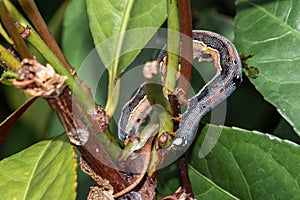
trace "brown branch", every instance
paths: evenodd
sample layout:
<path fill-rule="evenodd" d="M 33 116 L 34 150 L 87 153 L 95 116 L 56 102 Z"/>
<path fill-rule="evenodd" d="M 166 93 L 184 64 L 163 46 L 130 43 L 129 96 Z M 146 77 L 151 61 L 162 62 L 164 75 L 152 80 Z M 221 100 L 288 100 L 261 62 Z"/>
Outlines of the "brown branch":
<path fill-rule="evenodd" d="M 181 47 L 181 77 L 179 81 L 179 85 L 178 88 L 181 88 L 184 92 L 186 97 L 188 93 L 190 88 L 190 84 L 192 73 L 193 48 L 192 39 L 192 25 L 191 14 L 190 1 L 188 0 L 178 0 L 178 7 L 180 19 L 180 23 L 181 41 L 182 42 Z"/>
<path fill-rule="evenodd" d="M 194 197 L 193 190 L 192 192 L 191 184 L 188 174 L 187 168 L 187 164 L 186 160 L 185 155 L 183 155 L 178 159 L 177 163 L 178 162 L 179 169 L 181 181 L 182 182 L 182 186 L 187 194 L 189 194 L 190 197 Z"/>
<path fill-rule="evenodd" d="M 135 170 L 132 172 L 138 172 L 135 178 L 130 184 L 128 187 L 123 190 L 119 192 L 114 194 L 114 198 L 116 198 L 125 194 L 129 192 L 135 188 L 140 184 L 143 183 L 142 181 L 145 175 L 148 168 L 151 157 L 151 154 L 152 142 L 154 138 L 157 133 L 157 131 L 155 131 L 151 134 L 154 136 L 151 136 L 145 145 L 140 149 L 131 154 L 130 155 L 126 160 L 125 162 L 129 162 L 126 164 L 131 170 Z"/>
<path fill-rule="evenodd" d="M 98 130 L 97 134 L 104 134 L 102 130 L 105 128 L 105 123 L 108 123 L 106 116 L 98 117 L 91 121 L 90 118 L 89 113 L 97 113 L 100 115 L 105 115 L 105 112 L 99 112 L 99 108 L 97 105 L 94 111 L 87 110 L 82 105 L 77 102 L 75 97 L 70 89 L 66 85 L 65 81 L 67 77 L 56 74 L 52 66 L 48 64 L 44 67 L 34 59 L 24 59 L 21 63 L 21 67 L 18 71 L 20 79 L 14 79 L 13 82 L 14 86 L 20 88 L 34 96 L 41 96 L 45 98 L 56 113 L 64 128 L 72 144 L 76 146 L 82 154 L 82 156 L 86 162 L 90 165 L 91 169 L 103 178 L 107 179 L 113 187 L 115 192 L 118 192 L 127 187 L 128 183 L 119 171 L 116 165 L 101 143 L 98 140 L 95 134 L 95 130 Z M 103 118 L 103 122 L 98 122 Z M 85 87 L 83 84 L 81 88 Z"/>
<path fill-rule="evenodd" d="M 187 96 L 190 88 L 190 83 L 192 75 L 192 67 L 193 53 L 192 30 L 192 24 L 191 15 L 190 0 L 178 0 L 178 5 L 180 20 L 181 42 L 182 42 L 181 47 L 181 77 L 179 81 L 179 87 L 184 91 L 185 97 Z M 192 197 L 194 196 L 193 193 L 190 180 L 188 175 L 186 162 L 185 155 L 182 155 L 178 160 L 180 175 L 182 183 L 182 187 L 183 187 L 186 193 L 188 193 Z"/>
<path fill-rule="evenodd" d="M 68 70 L 73 74 L 74 72 L 73 68 L 71 66 L 65 57 L 62 51 L 56 42 L 49 30 L 38 9 L 35 4 L 33 0 L 19 0 L 19 2 L 24 11 L 32 23 L 34 27 L 40 36 L 46 44 Z"/>
<path fill-rule="evenodd" d="M 183 89 L 184 93 L 183 99 L 185 99 L 189 91 L 192 72 L 193 49 L 192 38 L 192 31 L 191 16 L 190 1 L 183 0 L 179 0 L 178 3 L 179 13 L 180 19 L 181 41 L 181 79 L 180 77 L 178 88 Z M 191 186 L 187 172 L 185 161 L 184 157 L 180 157 L 179 160 L 180 173 L 184 190 L 192 196 L 193 194 L 191 188 Z M 171 106 L 172 114 L 173 119 L 179 118 L 179 111 L 180 107 L 177 97 L 173 94 L 169 94 L 168 97 Z M 168 155 L 170 149 L 166 149 L 158 152 L 158 156 L 159 158 L 156 164 L 155 168 L 158 169 L 166 156 Z M 167 141 L 167 136 L 163 135 L 157 140 L 163 144 Z M 178 121 L 174 120 L 174 131 L 176 131 L 178 127 Z M 155 180 L 157 172 L 153 172 L 151 178 L 153 180 Z"/>
<path fill-rule="evenodd" d="M 82 156 L 94 171 L 100 176 L 108 180 L 110 184 L 114 187 L 114 191 L 117 192 L 127 187 L 128 183 L 124 178 L 119 172 L 117 167 L 105 149 L 98 140 L 93 130 L 83 117 L 83 112 L 82 114 L 78 108 L 77 110 L 76 102 L 73 102 L 72 92 L 67 87 L 61 95 L 55 98 L 51 98 L 47 99 L 49 104 L 58 116 L 64 127 L 72 143 L 76 145 L 76 146 L 82 154 Z"/>

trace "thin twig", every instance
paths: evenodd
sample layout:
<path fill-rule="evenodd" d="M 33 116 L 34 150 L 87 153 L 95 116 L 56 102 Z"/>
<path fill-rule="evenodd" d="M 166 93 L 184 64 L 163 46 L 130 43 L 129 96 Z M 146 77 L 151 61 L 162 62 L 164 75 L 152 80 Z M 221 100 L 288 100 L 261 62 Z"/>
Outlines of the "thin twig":
<path fill-rule="evenodd" d="M 181 44 L 181 77 L 179 81 L 179 85 L 178 87 L 182 89 L 186 95 L 188 94 L 190 87 L 190 83 L 192 75 L 192 66 L 193 54 L 192 33 L 192 22 L 191 15 L 190 0 L 178 0 L 178 5 L 180 20 Z"/>
<path fill-rule="evenodd" d="M 15 7 L 10 0 L 2 0 L 2 1 L 7 8 L 8 11 L 13 20 L 17 22 L 21 31 L 25 29 L 29 29 L 29 33 L 26 38 L 26 40 L 34 46 L 43 56 L 47 61 L 49 63 L 55 68 L 55 71 L 62 75 L 68 76 L 67 83 L 72 89 L 76 86 L 75 80 L 75 77 L 71 75 L 70 71 L 67 69 L 57 57 L 54 53 L 45 43 L 41 38 L 39 35 L 31 25 Z"/>
<path fill-rule="evenodd" d="M 72 73 L 75 71 L 73 69 L 65 57 L 62 51 L 56 42 L 49 30 L 38 9 L 33 0 L 19 0 L 19 2 L 24 11 L 32 23 L 34 27 L 40 36 L 47 45 L 51 50 L 58 58 L 68 70 Z"/>
<path fill-rule="evenodd" d="M 193 46 L 192 41 L 192 30 L 191 15 L 190 0 L 178 0 L 178 5 L 180 20 L 181 42 L 181 77 L 179 81 L 179 87 L 184 91 L 185 99 L 188 94 L 190 88 L 190 84 L 192 73 Z M 185 155 L 182 155 L 178 160 L 179 167 L 182 186 L 188 194 L 192 197 L 194 196 L 193 193 L 190 180 L 188 175 L 186 162 Z"/>
<path fill-rule="evenodd" d="M 178 164 L 180 176 L 182 184 L 182 189 L 183 187 L 185 191 L 190 197 L 194 197 L 194 195 L 192 189 L 190 180 L 188 175 L 187 166 L 187 162 L 185 156 L 186 155 L 182 155 L 178 160 L 177 162 Z"/>
<path fill-rule="evenodd" d="M 25 43 L 23 39 L 19 33 L 12 18 L 11 17 L 5 5 L 1 0 L 0 3 L 0 14 L 1 20 L 3 23 L 10 36 L 14 42 L 14 47 L 22 58 L 32 58 L 32 56 Z"/>

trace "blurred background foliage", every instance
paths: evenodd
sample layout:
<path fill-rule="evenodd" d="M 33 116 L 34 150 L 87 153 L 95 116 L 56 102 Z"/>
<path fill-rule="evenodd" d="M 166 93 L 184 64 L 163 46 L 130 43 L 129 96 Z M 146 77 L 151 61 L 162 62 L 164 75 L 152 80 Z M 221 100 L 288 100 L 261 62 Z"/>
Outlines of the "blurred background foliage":
<path fill-rule="evenodd" d="M 240 88 L 231 96 L 227 102 L 227 109 L 225 126 L 234 126 L 250 130 L 259 130 L 257 131 L 273 134 L 283 139 L 288 139 L 300 144 L 299 137 L 297 137 L 292 128 L 278 113 L 275 107 L 264 100 L 261 94 L 257 92 L 246 76 Z M 16 124 L 4 141 L 0 145 L 0 159 L 11 155 L 41 140 L 63 133 L 63 129 L 55 115 L 50 109 L 45 100 L 39 98 L 26 112 Z M 193 29 L 203 29 L 218 32 L 233 41 L 234 31 L 233 18 L 235 15 L 235 9 L 234 0 L 215 0 L 207 1 L 191 0 L 192 4 L 193 24 Z M 49 26 L 58 43 L 61 44 L 62 39 L 64 15 L 68 4 L 72 1 L 67 1 L 55 0 L 49 1 L 35 0 L 42 15 Z M 0 120 L 2 121 L 20 105 L 25 101 L 25 95 L 18 90 L 0 84 Z M 79 184 L 78 190 L 80 190 L 77 198 L 86 197 L 91 180 L 80 172 L 79 178 L 88 184 Z M 150 50 L 144 50 L 137 58 L 132 65 L 133 66 L 153 59 L 153 55 L 158 53 Z M 199 79 L 203 79 L 197 71 L 202 71 L 195 64 L 195 73 L 193 73 L 193 79 L 192 84 L 195 90 L 200 89 Z M 81 38 L 88 43 L 92 45 L 92 38 Z M 65 55 L 71 60 L 73 55 Z M 208 115 L 204 120 L 210 119 Z"/>

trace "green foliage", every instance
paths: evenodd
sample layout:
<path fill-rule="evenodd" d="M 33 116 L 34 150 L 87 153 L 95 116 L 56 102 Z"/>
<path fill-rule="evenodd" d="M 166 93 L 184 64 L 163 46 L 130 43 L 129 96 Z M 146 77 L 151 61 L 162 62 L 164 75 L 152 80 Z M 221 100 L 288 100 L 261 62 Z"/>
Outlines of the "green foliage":
<path fill-rule="evenodd" d="M 64 21 L 63 25 L 62 46 L 64 53 L 68 60 L 77 71 L 84 59 L 93 48 L 94 47 L 93 42 L 89 28 L 88 23 L 88 17 L 86 9 L 86 3 L 81 0 L 74 0 L 70 2 L 66 12 Z"/>
<path fill-rule="evenodd" d="M 299 186 L 300 182 L 299 175 L 300 173 L 299 158 L 300 149 L 299 145 L 274 137 L 273 135 L 265 134 L 255 131 L 249 131 L 236 128 L 232 128 L 212 125 L 206 125 L 200 132 L 199 137 L 196 139 L 195 144 L 189 151 L 188 155 L 189 163 L 189 173 L 195 196 L 198 199 L 297 199 L 300 194 Z M 164 187 L 164 191 L 174 191 L 179 185 L 175 180 L 177 172 L 169 173 L 174 169 L 170 168 L 168 170 L 164 169 L 163 177 Z M 214 144 L 214 140 L 216 143 L 211 151 L 203 158 L 203 153 L 210 144 Z M 217 133 L 221 133 L 219 138 Z"/>
<path fill-rule="evenodd" d="M 271 135 L 234 128 L 220 127 L 211 125 L 207 125 L 201 131 L 196 144 L 191 150 L 191 154 L 189 154 L 191 179 L 197 199 L 205 199 L 209 196 L 211 192 L 216 190 L 220 192 L 225 196 L 231 196 L 231 199 L 297 199 L 300 195 L 300 191 L 299 187 L 300 181 L 299 176 L 300 172 L 299 157 L 300 150 L 299 146 L 290 142 L 279 139 Z M 204 138 L 212 141 L 218 139 L 216 144 L 210 153 L 201 159 L 201 150 L 206 147 L 202 145 Z M 214 132 L 222 132 L 219 139 L 214 137 Z M 210 187 L 207 187 L 207 182 L 211 183 Z"/>
<path fill-rule="evenodd" d="M 300 36 L 299 31 L 300 5 L 294 1 L 275 1 L 269 0 L 265 1 L 255 0 L 241 0 L 237 2 L 238 8 L 235 24 L 236 35 L 235 42 L 239 51 L 246 55 L 253 55 L 253 58 L 249 59 L 248 65 L 257 67 L 259 70 L 259 75 L 257 79 L 251 80 L 259 92 L 263 95 L 265 99 L 273 104 L 277 108 L 279 112 L 294 128 L 296 132 L 300 135 L 300 103 L 299 99 L 300 77 L 300 71 L 298 59 L 299 55 Z"/>
<path fill-rule="evenodd" d="M 235 21 L 227 13 L 233 13 L 234 1 L 222 1 L 222 5 L 217 1 L 193 0 L 192 6 L 195 29 L 207 29 L 218 32 L 230 38 L 234 36 L 234 43 L 241 54 L 254 56 L 245 62 L 257 68 L 259 72 L 257 79 L 245 78 L 240 88 L 229 98 L 225 126 L 207 125 L 199 131 L 199 135 L 188 153 L 189 163 L 188 168 L 196 199 L 297 199 L 300 195 L 299 185 L 300 159 L 299 137 L 300 131 L 300 100 L 299 91 L 300 69 L 298 65 L 299 51 L 299 21 L 300 6 L 297 1 L 287 0 L 238 0 Z M 61 44 L 66 56 L 76 70 L 95 46 L 101 60 L 113 76 L 112 82 L 121 77 L 131 63 L 140 60 L 153 60 L 153 51 L 142 51 L 143 47 L 150 39 L 166 18 L 166 2 L 161 0 L 146 1 L 142 0 L 89 1 L 73 0 L 69 4 L 63 20 L 63 28 Z M 74 199 L 76 182 L 74 153 L 65 136 L 39 142 L 21 152 L 0 161 L 0 190 L 1 198 L 8 199 L 12 197 L 34 199 Z M 29 111 L 26 118 L 22 118 L 13 133 L 17 131 L 17 136 L 8 138 L 6 146 L 17 149 L 14 145 L 29 146 L 34 140 L 49 137 L 50 128 L 44 131 L 44 127 L 53 127 L 59 123 L 53 119 L 49 120 L 49 107 L 45 104 Z M 163 196 L 172 193 L 181 185 L 174 165 L 160 170 L 158 181 L 158 195 Z M 19 140 L 20 134 L 38 132 L 31 143 L 25 143 Z M 203 159 L 205 140 L 217 142 Z M 5 93 L 11 107 L 14 103 L 14 96 L 10 91 Z M 194 72 L 192 85 L 199 88 L 199 79 Z M 86 193 L 90 185 L 84 184 L 79 179 L 79 184 L 86 188 L 78 193 Z M 7 148 L 1 147 L 4 153 L 1 157 L 7 156 Z M 219 139 L 213 138 L 215 132 L 221 133 Z M 121 33 L 130 30 L 130 37 Z M 272 134 L 276 134 L 285 140 L 279 139 Z M 145 27 L 154 27 L 145 32 Z M 45 2 L 44 8 L 51 3 Z M 229 128 L 233 125 L 240 128 Z M 224 10 L 225 6 L 231 9 Z M 36 119 L 41 119 L 38 124 Z"/>
<path fill-rule="evenodd" d="M 132 63 L 143 47 L 144 47 L 164 21 L 166 17 L 166 2 L 159 0 L 148 1 L 138 0 L 131 0 L 127 1 L 119 0 L 115 1 L 111 0 L 109 1 L 98 0 L 94 1 L 87 1 L 87 8 L 89 19 L 89 23 L 95 46 L 103 63 L 108 70 L 109 77 L 108 88 L 108 96 L 105 110 L 108 116 L 112 117 L 115 111 L 119 97 L 120 85 L 119 77 L 121 72 L 126 69 L 130 63 Z"/>
<path fill-rule="evenodd" d="M 158 27 L 163 23 L 166 18 L 166 2 L 159 0 L 148 1 L 138 0 L 131 0 L 127 1 L 119 0 L 114 1 L 112 0 L 107 1 L 100 0 L 96 1 L 87 1 L 87 5 L 89 17 L 90 27 L 93 37 L 95 45 L 104 64 L 118 76 L 120 72 L 126 68 L 134 59 L 155 33 Z"/>
<path fill-rule="evenodd" d="M 75 188 L 76 190 L 76 169 L 77 165 L 75 157 L 75 152 L 68 140 L 67 136 L 65 134 L 53 139 L 40 142 L 10 157 L 3 159 L 0 163 L 0 191 L 2 199 L 67 199 L 65 200 L 75 199 L 76 195 Z"/>

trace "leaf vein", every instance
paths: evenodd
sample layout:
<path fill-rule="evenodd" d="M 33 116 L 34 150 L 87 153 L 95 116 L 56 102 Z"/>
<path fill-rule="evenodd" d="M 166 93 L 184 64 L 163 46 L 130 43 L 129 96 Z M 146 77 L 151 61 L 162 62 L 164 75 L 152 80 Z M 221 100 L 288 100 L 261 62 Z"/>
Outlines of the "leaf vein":
<path fill-rule="evenodd" d="M 289 1 L 291 2 L 291 4 L 286 15 L 285 23 L 287 23 L 292 10 L 292 3 L 293 5 L 292 1 L 293 0 Z"/>
<path fill-rule="evenodd" d="M 114 11 L 115 9 L 115 12 L 119 14 L 121 17 L 123 15 L 120 11 L 116 9 L 112 3 L 108 0 L 106 0 L 107 3 L 103 5 L 109 5 Z"/>
<path fill-rule="evenodd" d="M 212 185 L 217 189 L 227 195 L 233 198 L 234 199 L 239 199 L 236 197 L 235 196 L 224 189 L 222 188 L 210 179 L 205 176 L 195 169 L 192 165 L 189 165 L 187 166 L 197 174 L 200 176 Z"/>
<path fill-rule="evenodd" d="M 237 168 L 244 182 L 247 189 L 247 191 L 249 198 L 250 199 L 252 200 L 253 199 L 252 196 L 251 191 L 249 187 L 249 185 L 245 176 L 244 175 L 244 174 L 239 166 L 239 165 L 232 151 L 233 151 L 235 145 L 233 145 L 231 149 L 229 149 L 220 142 L 220 143 L 226 150 L 227 148 L 232 158 L 234 163 L 238 166 Z"/>
<path fill-rule="evenodd" d="M 25 200 L 27 196 L 30 189 L 30 185 L 33 179 L 34 179 L 34 175 L 39 165 L 38 165 L 41 159 L 45 153 L 48 148 L 49 145 L 50 147 L 51 142 L 50 140 L 46 146 L 45 144 L 45 146 L 41 152 L 39 157 L 37 158 L 37 162 L 35 164 L 33 168 L 30 176 L 28 180 L 28 183 L 25 189 L 23 199 Z"/>
<path fill-rule="evenodd" d="M 255 41 L 249 42 L 254 45 L 259 44 L 260 44 L 264 43 L 269 42 L 280 39 L 290 34 L 292 32 L 289 31 L 287 32 L 275 37 L 273 37 L 259 41 Z"/>
<path fill-rule="evenodd" d="M 290 62 L 299 61 L 300 59 L 300 58 L 298 55 L 297 57 L 289 58 L 279 58 L 267 60 L 257 60 L 254 62 L 259 63 L 269 63 L 284 62 Z"/>
<path fill-rule="evenodd" d="M 300 39 L 300 34 L 296 31 L 289 25 L 283 21 L 273 14 L 271 13 L 261 6 L 250 1 L 247 1 L 247 3 L 248 3 L 264 13 L 270 17 L 276 22 L 280 25 L 284 27 L 288 30 L 296 37 Z"/>

